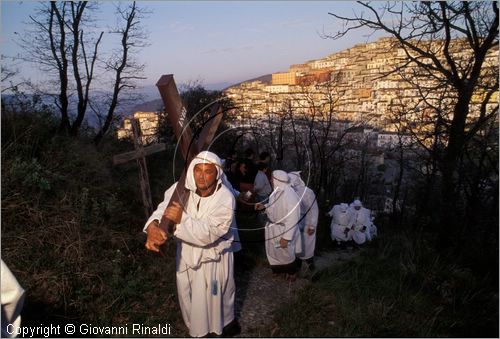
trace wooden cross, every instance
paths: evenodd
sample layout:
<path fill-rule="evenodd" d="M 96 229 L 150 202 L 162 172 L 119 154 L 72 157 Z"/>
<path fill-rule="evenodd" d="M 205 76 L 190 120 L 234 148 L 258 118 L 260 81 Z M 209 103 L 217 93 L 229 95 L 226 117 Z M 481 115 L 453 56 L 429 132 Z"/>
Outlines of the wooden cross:
<path fill-rule="evenodd" d="M 150 188 L 147 168 L 145 156 L 162 151 L 166 149 L 166 143 L 157 143 L 143 148 L 142 135 L 138 119 L 133 118 L 131 122 L 135 151 L 128 152 L 113 156 L 113 164 L 116 165 L 124 163 L 136 159 L 139 170 L 139 176 L 144 210 L 147 219 L 153 211 L 153 207 Z"/>
<path fill-rule="evenodd" d="M 167 207 L 171 206 L 175 201 L 184 206 L 189 195 L 185 186 L 185 181 L 187 173 L 187 168 L 192 159 L 201 151 L 206 149 L 210 144 L 216 132 L 222 118 L 222 114 L 220 105 L 216 104 L 212 106 L 211 112 L 209 117 L 203 124 L 203 129 L 197 131 L 193 134 L 188 124 L 187 112 L 180 97 L 172 74 L 161 76 L 156 85 L 163 100 L 169 121 L 173 129 L 184 160 L 184 169 L 181 176 L 177 182 L 176 187 Z M 170 238 L 175 230 L 175 224 L 163 215 L 159 225 L 162 230 L 164 230 Z M 198 140 L 193 139 L 198 135 Z"/>

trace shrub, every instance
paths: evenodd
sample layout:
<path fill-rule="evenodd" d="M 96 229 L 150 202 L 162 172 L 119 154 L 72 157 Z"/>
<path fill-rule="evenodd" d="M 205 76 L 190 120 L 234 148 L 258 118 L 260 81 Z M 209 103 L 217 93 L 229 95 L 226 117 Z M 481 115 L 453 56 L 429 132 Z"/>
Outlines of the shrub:
<path fill-rule="evenodd" d="M 405 234 L 399 231 L 385 229 L 384 233 L 354 261 L 339 264 L 323 272 L 301 292 L 293 303 L 285 305 L 276 313 L 276 324 L 273 329 L 269 328 L 265 335 L 311 337 L 358 337 L 362 336 L 375 337 L 498 337 L 498 286 L 496 282 L 497 268 L 492 267 L 490 275 L 483 276 L 460 263 L 453 257 L 444 256 L 438 248 L 433 247 L 434 239 L 416 234 Z"/>
<path fill-rule="evenodd" d="M 110 326 L 134 322 L 149 323 L 170 322 L 173 328 L 183 329 L 175 295 L 174 245 L 169 247 L 164 258 L 145 252 L 142 230 L 145 220 L 139 188 L 136 162 L 118 167 L 112 167 L 112 156 L 124 150 L 130 150 L 134 146 L 106 139 L 98 150 L 86 134 L 76 138 L 69 138 L 55 134 L 57 125 L 47 112 L 24 112 L 10 111 L 2 114 L 2 257 L 12 270 L 27 293 L 23 316 L 24 325 L 68 321 Z M 153 183 L 158 183 L 157 191 L 163 192 L 167 186 L 165 168 L 168 160 L 156 160 L 161 166 L 152 170 Z"/>

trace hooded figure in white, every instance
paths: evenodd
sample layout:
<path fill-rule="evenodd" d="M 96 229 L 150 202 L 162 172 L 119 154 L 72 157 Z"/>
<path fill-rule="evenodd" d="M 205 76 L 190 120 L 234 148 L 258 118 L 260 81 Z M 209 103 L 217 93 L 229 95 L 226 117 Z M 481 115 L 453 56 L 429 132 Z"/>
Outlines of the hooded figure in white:
<path fill-rule="evenodd" d="M 351 203 L 349 208 L 353 216 L 353 219 L 350 233 L 354 242 L 359 245 L 367 241 L 371 240 L 370 231 L 370 226 L 371 222 L 370 215 L 370 210 L 363 208 L 362 204 L 360 200 L 355 200 Z"/>
<path fill-rule="evenodd" d="M 314 192 L 310 188 L 306 186 L 300 175 L 300 171 L 295 172 L 290 172 L 289 175 L 291 185 L 299 197 L 300 201 L 301 218 L 299 224 L 301 239 L 302 251 L 299 257 L 301 260 L 305 260 L 313 258 L 314 254 L 316 239 L 316 230 L 319 211 L 318 206 Z"/>
<path fill-rule="evenodd" d="M 342 242 L 346 242 L 352 240 L 352 234 L 351 227 L 353 223 L 353 215 L 349 208 L 348 204 L 344 203 L 340 203 L 342 204 L 334 205 L 328 213 L 332 218 L 331 225 L 330 224 L 331 231 L 331 235 L 332 241 Z"/>
<path fill-rule="evenodd" d="M 222 174 L 221 161 L 216 154 L 205 151 L 198 154 L 188 167 L 185 186 L 190 192 L 182 214 L 180 223 L 176 225 L 174 236 L 177 240 L 176 270 L 177 288 L 182 316 L 191 336 L 200 337 L 211 333 L 222 334 L 223 328 L 234 320 L 234 306 L 235 288 L 233 272 L 233 243 L 236 233 L 234 216 L 235 200 L 233 194 L 222 182 Z M 194 169 L 197 164 L 214 164 L 217 170 L 216 189 L 211 195 L 204 197 L 198 195 L 196 182 L 194 176 Z M 154 220 L 160 221 L 175 189 L 175 183 L 165 192 L 164 200 L 153 213 L 146 223 L 144 232 Z"/>
<path fill-rule="evenodd" d="M 371 241 L 377 234 L 377 228 L 373 223 L 373 219 L 371 215 L 371 210 L 364 207 L 359 200 L 355 200 L 353 203 L 356 228 L 361 229 L 364 225 L 366 228 L 365 235 L 367 241 Z M 354 208 L 357 206 L 359 209 Z"/>
<path fill-rule="evenodd" d="M 1 337 L 4 338 L 16 337 L 21 325 L 21 316 L 20 314 L 24 304 L 25 291 L 20 285 L 15 277 L 3 260 L 1 260 L 0 277 L 1 275 L 1 306 L 2 310 L 1 321 Z"/>
<path fill-rule="evenodd" d="M 284 171 L 280 170 L 276 170 L 272 172 L 274 189 L 269 198 L 269 202 L 265 205 L 268 221 L 265 228 L 265 244 L 267 257 L 273 271 L 278 272 L 279 266 L 289 265 L 294 263 L 296 259 L 295 252 L 299 253 L 302 251 L 298 224 L 300 217 L 300 203 L 299 198 L 291 186 L 290 186 L 288 174 Z M 293 268 L 290 272 L 282 272 L 285 273 L 295 273 L 297 269 Z"/>

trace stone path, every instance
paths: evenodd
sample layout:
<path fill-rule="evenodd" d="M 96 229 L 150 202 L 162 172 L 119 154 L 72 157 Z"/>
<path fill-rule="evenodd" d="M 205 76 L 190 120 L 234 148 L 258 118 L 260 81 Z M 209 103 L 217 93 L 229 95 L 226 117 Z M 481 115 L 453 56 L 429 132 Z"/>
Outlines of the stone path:
<path fill-rule="evenodd" d="M 295 282 L 291 283 L 280 277 L 274 277 L 269 267 L 259 263 L 252 271 L 243 273 L 236 277 L 236 287 L 237 285 L 235 305 L 236 316 L 239 320 L 242 330 L 239 337 L 252 337 L 270 334 L 266 333 L 260 333 L 260 329 L 268 328 L 272 324 L 274 311 L 280 306 L 293 300 L 304 287 L 310 283 L 312 274 L 304 264 L 299 276 Z M 325 252 L 315 258 L 316 273 L 341 262 L 349 260 L 358 255 L 363 250 L 336 250 L 338 251 Z"/>

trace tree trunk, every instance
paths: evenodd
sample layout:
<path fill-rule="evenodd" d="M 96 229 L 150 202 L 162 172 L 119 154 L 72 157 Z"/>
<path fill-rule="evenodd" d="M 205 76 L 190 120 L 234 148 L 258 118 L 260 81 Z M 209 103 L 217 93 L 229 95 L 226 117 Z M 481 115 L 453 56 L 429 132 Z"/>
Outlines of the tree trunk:
<path fill-rule="evenodd" d="M 82 81 L 79 68 L 79 59 L 78 52 L 80 44 L 80 25 L 80 21 L 87 2 L 78 3 L 75 14 L 75 3 L 71 1 L 71 6 L 73 21 L 72 25 L 73 37 L 73 44 L 71 50 L 73 73 L 75 79 L 78 98 L 77 111 L 77 116 L 70 130 L 70 135 L 77 136 L 80 127 L 83 121 L 85 114 L 87 104 L 87 100 L 84 97 Z M 86 80 L 90 82 L 90 79 Z"/>
<path fill-rule="evenodd" d="M 70 123 L 68 109 L 69 103 L 67 91 L 68 89 L 68 76 L 67 72 L 68 66 L 68 62 L 66 56 L 66 37 L 64 19 L 64 4 L 63 7 L 63 14 L 60 13 L 55 2 L 51 2 L 48 32 L 49 36 L 51 52 L 57 64 L 57 68 L 59 73 L 60 86 L 59 87 L 59 108 L 61 115 L 61 122 L 59 128 L 60 133 L 65 134 L 69 132 L 70 127 Z M 53 30 L 54 26 L 54 17 L 55 15 L 60 32 L 60 41 L 56 46 L 56 41 L 55 34 Z M 59 51 L 60 57 L 57 55 Z"/>
<path fill-rule="evenodd" d="M 134 19 L 136 15 L 136 6 L 134 1 L 131 7 L 131 11 L 126 18 L 126 26 L 122 33 L 121 45 L 122 47 L 122 53 L 121 58 L 118 63 L 119 66 L 116 69 L 114 87 L 111 103 L 110 104 L 105 122 L 101 129 L 96 136 L 94 140 L 95 144 L 98 144 L 102 139 L 111 126 L 114 118 L 114 112 L 118 104 L 118 97 L 122 88 L 126 86 L 123 82 L 124 80 L 122 76 L 123 71 L 128 65 L 129 51 L 130 45 L 129 41 L 130 37 L 130 31 L 134 23 Z"/>
<path fill-rule="evenodd" d="M 96 145 L 100 143 L 105 134 L 109 129 L 112 123 L 114 116 L 114 111 L 117 105 L 118 101 L 118 90 L 115 90 L 107 115 L 104 125 L 96 136 L 94 140 L 94 141 Z M 117 87 L 116 85 L 115 88 Z"/>
<path fill-rule="evenodd" d="M 394 223 L 399 225 L 401 221 L 401 217 L 402 211 L 398 212 L 397 211 L 397 202 L 399 198 L 400 194 L 401 187 L 402 181 L 404 174 L 404 150 L 403 150 L 401 142 L 400 141 L 399 164 L 399 171 L 397 179 L 395 188 L 394 189 L 393 202 L 392 206 L 393 210 L 392 212 L 392 216 L 391 216 Z"/>
<path fill-rule="evenodd" d="M 471 97 L 471 91 L 459 91 L 459 98 L 454 109 L 454 114 L 450 130 L 449 138 L 442 163 L 441 209 L 441 228 L 440 237 L 443 243 L 449 243 L 449 235 L 454 229 L 463 212 L 458 210 L 456 205 L 457 201 L 456 178 L 457 176 L 457 163 L 464 146 L 465 126 L 466 118 L 469 112 L 469 104 Z"/>

